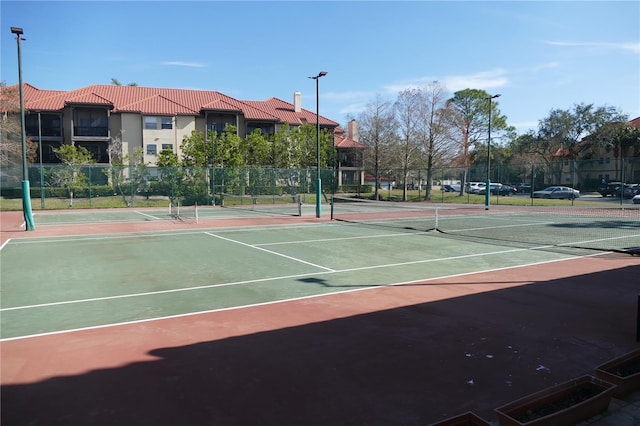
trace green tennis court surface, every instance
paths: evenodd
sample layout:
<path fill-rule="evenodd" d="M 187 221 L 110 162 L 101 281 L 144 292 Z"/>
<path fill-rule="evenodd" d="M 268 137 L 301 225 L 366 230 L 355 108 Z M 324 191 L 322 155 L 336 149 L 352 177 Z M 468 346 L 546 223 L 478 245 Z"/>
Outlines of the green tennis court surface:
<path fill-rule="evenodd" d="M 442 277 L 559 260 L 577 256 L 592 255 L 599 252 L 568 244 L 560 250 L 547 244 L 533 245 L 477 238 L 461 238 L 438 232 L 424 232 L 404 226 L 396 227 L 335 221 L 326 223 L 244 228 L 225 228 L 112 235 L 16 239 L 6 244 L 0 253 L 2 265 L 1 336 L 3 340 L 90 327 L 97 327 L 348 291 L 417 282 Z M 473 229 L 485 229 L 495 233 L 500 224 L 517 224 L 518 228 L 529 227 L 533 233 L 553 233 L 555 223 L 551 217 L 510 216 L 477 214 L 472 217 Z M 599 240 L 624 241 L 621 246 L 640 246 L 640 233 L 636 217 L 619 234 L 601 234 Z M 96 221 L 96 214 L 67 213 L 50 216 L 55 219 Z M 120 216 L 124 221 L 136 212 L 105 212 L 111 221 Z M 140 220 L 159 220 L 160 213 L 145 211 Z M 208 209 L 208 214 L 228 214 L 227 209 Z"/>

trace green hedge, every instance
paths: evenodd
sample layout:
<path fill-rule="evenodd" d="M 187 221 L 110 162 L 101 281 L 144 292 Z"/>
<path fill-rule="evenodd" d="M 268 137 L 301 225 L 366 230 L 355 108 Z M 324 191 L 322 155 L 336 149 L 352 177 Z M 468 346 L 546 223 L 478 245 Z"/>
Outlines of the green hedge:
<path fill-rule="evenodd" d="M 74 198 L 85 198 L 101 196 L 111 196 L 116 195 L 116 191 L 109 185 L 99 185 L 74 191 Z M 66 188 L 56 187 L 45 187 L 45 198 L 68 198 L 69 194 L 68 190 Z M 8 199 L 17 199 L 22 198 L 22 188 L 2 188 L 0 192 L 1 196 Z M 39 198 L 41 195 L 41 188 L 37 187 L 30 187 L 30 194 L 31 198 Z"/>

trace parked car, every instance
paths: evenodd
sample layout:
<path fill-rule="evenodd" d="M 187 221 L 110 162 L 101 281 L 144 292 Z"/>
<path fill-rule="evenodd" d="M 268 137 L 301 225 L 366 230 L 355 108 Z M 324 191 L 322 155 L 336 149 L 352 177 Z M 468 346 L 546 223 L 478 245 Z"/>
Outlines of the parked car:
<path fill-rule="evenodd" d="M 459 192 L 460 190 L 460 185 L 456 184 L 444 184 L 446 185 L 442 185 L 441 190 L 443 190 L 445 192 Z"/>
<path fill-rule="evenodd" d="M 499 189 L 497 193 L 500 195 L 507 196 L 515 195 L 518 191 L 518 189 L 514 186 L 506 184 L 503 184 Z"/>
<path fill-rule="evenodd" d="M 619 186 L 615 191 L 613 195 L 618 198 L 622 197 L 626 199 L 630 199 L 637 194 L 640 189 L 640 185 L 634 184 L 625 184 Z"/>
<path fill-rule="evenodd" d="M 531 185 L 527 184 L 519 184 L 515 187 L 518 193 L 527 194 L 531 193 Z"/>
<path fill-rule="evenodd" d="M 467 185 L 467 192 L 472 194 L 476 194 L 480 193 L 481 189 L 482 191 L 486 185 L 486 183 L 484 182 L 469 182 Z"/>
<path fill-rule="evenodd" d="M 499 183 L 490 183 L 490 193 L 494 195 L 510 196 L 517 192 L 516 188 L 512 186 Z M 486 193 L 486 184 L 481 188 L 479 189 L 477 193 L 483 195 Z"/>
<path fill-rule="evenodd" d="M 606 182 L 601 184 L 598 188 L 598 192 L 604 197 L 609 196 L 613 196 L 618 189 L 619 189 L 622 184 L 621 182 Z"/>
<path fill-rule="evenodd" d="M 563 186 L 552 186 L 542 190 L 533 192 L 533 198 L 559 199 L 574 199 L 580 197 L 580 192 L 577 190 L 569 187 Z"/>
<path fill-rule="evenodd" d="M 632 198 L 633 205 L 634 204 L 640 204 L 640 194 L 636 195 Z"/>

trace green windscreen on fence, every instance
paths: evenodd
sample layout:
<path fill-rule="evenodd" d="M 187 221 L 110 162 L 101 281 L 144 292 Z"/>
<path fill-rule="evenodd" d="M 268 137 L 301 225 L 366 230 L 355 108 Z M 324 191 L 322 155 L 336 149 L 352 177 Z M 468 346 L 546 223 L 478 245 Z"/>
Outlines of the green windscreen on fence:
<path fill-rule="evenodd" d="M 352 198 L 333 197 L 331 216 L 333 220 L 390 228 L 414 232 L 432 232 L 453 237 L 468 238 L 487 243 L 519 243 L 534 247 L 568 247 L 629 252 L 640 252 L 640 207 L 581 207 L 495 206 L 489 211 L 479 205 L 475 206 L 436 205 L 428 203 L 381 202 Z"/>

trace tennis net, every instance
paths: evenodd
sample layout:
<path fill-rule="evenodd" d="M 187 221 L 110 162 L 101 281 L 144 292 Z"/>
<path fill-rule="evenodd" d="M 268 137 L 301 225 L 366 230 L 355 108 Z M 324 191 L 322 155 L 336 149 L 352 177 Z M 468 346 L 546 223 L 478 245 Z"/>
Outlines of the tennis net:
<path fill-rule="evenodd" d="M 487 211 L 483 205 L 436 205 L 426 202 L 390 202 L 334 197 L 331 206 L 331 220 L 362 224 L 377 227 L 381 226 L 405 231 L 430 233 L 464 239 L 472 239 L 484 243 L 507 244 L 530 247 L 566 247 L 640 254 L 640 208 L 632 206 L 618 207 L 591 207 L 573 206 L 561 207 L 507 206 L 493 206 Z"/>
<path fill-rule="evenodd" d="M 279 215 L 302 216 L 302 203 L 300 195 L 239 195 L 224 193 L 221 196 L 221 206 L 225 208 L 240 209 L 267 214 Z"/>
<path fill-rule="evenodd" d="M 169 209 L 169 214 L 171 218 L 178 220 L 198 223 L 198 208 L 197 204 L 186 206 L 181 205 L 179 202 L 170 202 Z"/>

